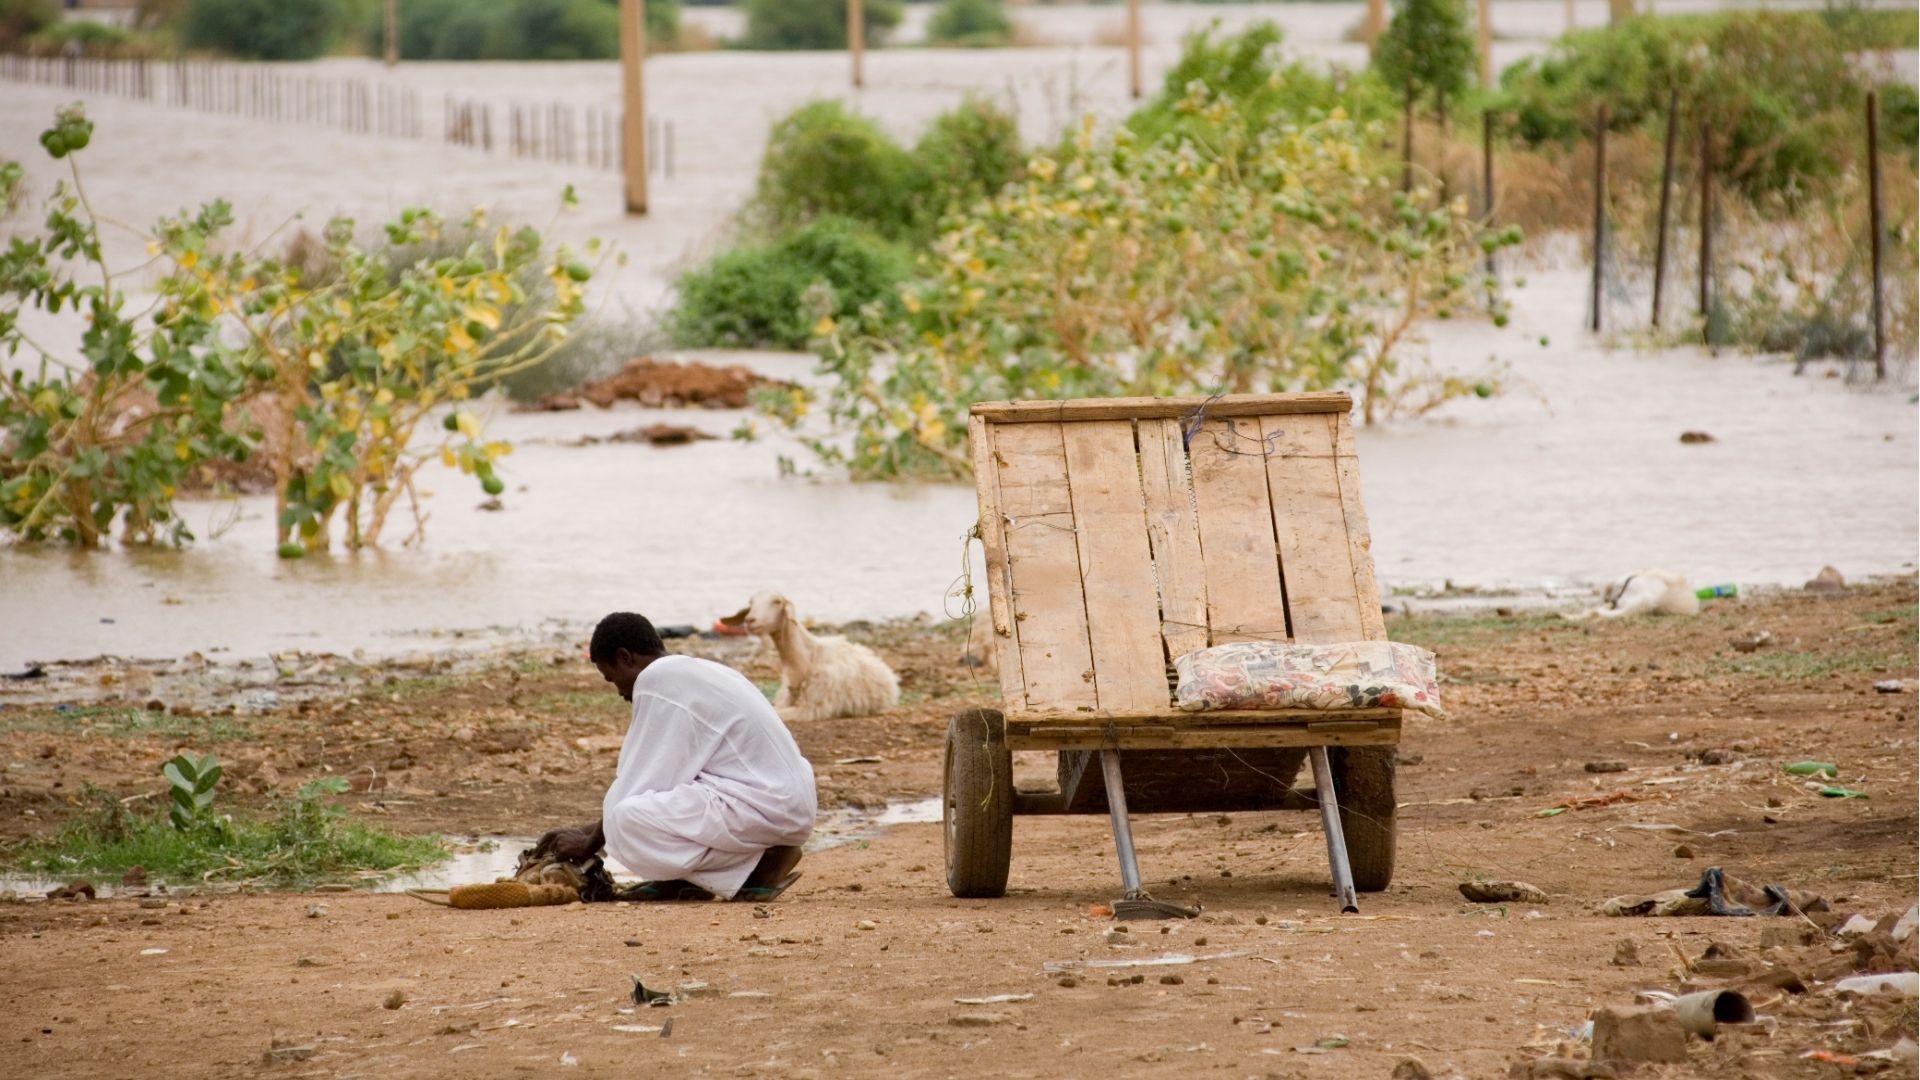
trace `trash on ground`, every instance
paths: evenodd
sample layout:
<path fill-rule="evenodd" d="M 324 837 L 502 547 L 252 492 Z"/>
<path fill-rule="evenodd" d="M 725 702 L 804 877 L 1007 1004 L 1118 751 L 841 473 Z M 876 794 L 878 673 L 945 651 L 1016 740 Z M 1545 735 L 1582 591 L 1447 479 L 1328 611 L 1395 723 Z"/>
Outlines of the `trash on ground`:
<path fill-rule="evenodd" d="M 1818 794 L 1825 798 L 1864 799 L 1869 798 L 1867 793 L 1844 787 L 1827 785 L 1818 788 Z"/>
<path fill-rule="evenodd" d="M 1229 951 L 1198 956 L 1184 953 L 1172 953 L 1150 958 L 1132 959 L 1106 959 L 1047 961 L 1043 965 L 1043 969 L 1050 974 L 1084 968 L 1123 968 L 1157 966 L 1187 965 L 1199 962 L 1233 958 L 1245 955 L 1245 951 Z"/>
<path fill-rule="evenodd" d="M 1601 914 L 1620 917 L 1751 916 L 1763 915 L 1782 916 L 1829 910 L 1827 901 L 1819 896 L 1778 885 L 1755 886 L 1727 875 L 1718 867 L 1709 867 L 1702 874 L 1698 885 L 1688 889 L 1675 889 L 1649 895 L 1624 895 L 1611 898 L 1600 904 Z"/>
<path fill-rule="evenodd" d="M 1907 998 L 1920 997 L 1920 973 L 1911 972 L 1862 975 L 1840 980 L 1833 985 L 1834 992 L 1848 992 L 1866 995 L 1887 994 Z"/>
<path fill-rule="evenodd" d="M 633 984 L 631 997 L 636 1004 L 654 1007 L 664 1007 L 672 1004 L 674 996 L 669 993 L 647 988 L 639 976 L 635 975 L 631 977 Z"/>
<path fill-rule="evenodd" d="M 1709 1041 L 1714 1040 L 1719 1024 L 1742 1024 L 1755 1022 L 1755 1013 L 1748 999 L 1738 992 L 1730 990 L 1707 990 L 1680 996 L 1672 1002 L 1673 1011 L 1686 1031 Z"/>
<path fill-rule="evenodd" d="M 1031 992 L 1021 994 L 1002 994 L 980 997 L 962 997 L 953 999 L 955 1004 L 976 1006 L 1029 1001 L 1035 997 Z"/>
<path fill-rule="evenodd" d="M 1593 1059 L 1598 1062 L 1631 1063 L 1684 1063 L 1687 1059 L 1686 1032 L 1676 1014 L 1669 1008 L 1655 1007 L 1602 1007 L 1593 1014 Z"/>
<path fill-rule="evenodd" d="M 1837 777 L 1839 770 L 1836 764 L 1827 762 L 1811 761 L 1801 761 L 1786 764 L 1782 766 L 1784 772 L 1792 775 L 1803 776 L 1820 776 Z"/>

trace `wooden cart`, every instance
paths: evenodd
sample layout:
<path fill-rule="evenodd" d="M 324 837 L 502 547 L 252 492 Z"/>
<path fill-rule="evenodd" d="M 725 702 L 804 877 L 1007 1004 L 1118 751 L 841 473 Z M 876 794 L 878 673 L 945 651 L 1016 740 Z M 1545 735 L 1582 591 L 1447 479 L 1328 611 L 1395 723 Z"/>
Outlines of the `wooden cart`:
<path fill-rule="evenodd" d="M 1315 809 L 1321 812 L 1341 910 L 1355 910 L 1355 890 L 1382 891 L 1390 881 L 1395 853 L 1394 747 L 1400 736 L 1399 710 L 1180 712 L 1172 697 L 1172 660 L 1206 646 L 1257 638 L 1319 643 L 1385 638 L 1345 393 L 980 403 L 973 406 L 970 430 L 1003 711 L 973 709 L 952 719 L 946 747 L 944 816 L 947 877 L 955 897 L 997 897 L 1006 891 L 1015 814 L 1109 813 L 1128 900 L 1145 900 L 1131 838 L 1129 813 Z M 1059 750 L 1057 791 L 1023 793 L 1012 786 L 1012 750 Z M 1314 789 L 1292 786 L 1303 761 L 1311 761 Z"/>

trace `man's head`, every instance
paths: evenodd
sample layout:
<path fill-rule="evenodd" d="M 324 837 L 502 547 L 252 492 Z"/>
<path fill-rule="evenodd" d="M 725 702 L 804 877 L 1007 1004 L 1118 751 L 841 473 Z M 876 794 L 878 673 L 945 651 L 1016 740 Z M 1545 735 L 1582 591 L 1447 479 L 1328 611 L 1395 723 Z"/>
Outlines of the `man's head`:
<path fill-rule="evenodd" d="M 643 616 L 627 612 L 617 612 L 604 617 L 595 629 L 589 648 L 589 657 L 606 680 L 614 685 L 623 699 L 631 701 L 635 680 L 648 664 L 667 652 L 655 627 Z"/>

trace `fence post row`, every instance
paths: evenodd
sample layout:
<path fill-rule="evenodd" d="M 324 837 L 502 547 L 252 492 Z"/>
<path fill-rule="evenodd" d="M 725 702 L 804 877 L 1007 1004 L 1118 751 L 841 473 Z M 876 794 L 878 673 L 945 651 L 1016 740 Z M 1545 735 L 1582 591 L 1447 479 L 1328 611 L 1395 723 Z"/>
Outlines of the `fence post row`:
<path fill-rule="evenodd" d="M 1593 246 L 1592 306 L 1591 329 L 1597 334 L 1603 332 L 1604 271 L 1607 254 L 1607 140 L 1609 120 L 1609 107 L 1603 102 L 1596 111 L 1595 136 Z"/>

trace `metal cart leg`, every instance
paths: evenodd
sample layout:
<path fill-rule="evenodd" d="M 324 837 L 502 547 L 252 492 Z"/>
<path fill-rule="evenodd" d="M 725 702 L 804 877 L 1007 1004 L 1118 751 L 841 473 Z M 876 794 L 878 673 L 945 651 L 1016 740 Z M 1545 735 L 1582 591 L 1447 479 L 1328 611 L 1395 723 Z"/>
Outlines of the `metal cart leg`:
<path fill-rule="evenodd" d="M 1337 798 L 1326 748 L 1322 745 L 1310 748 L 1309 755 L 1327 845 L 1334 887 L 1342 913 L 1358 913 L 1356 892 L 1352 877 L 1344 834 L 1339 817 Z"/>
<path fill-rule="evenodd" d="M 1101 762 L 1111 820 L 1126 898 L 1137 899 L 1141 897 L 1141 881 L 1128 816 L 1119 761 L 1118 750 L 1100 750 Z"/>

